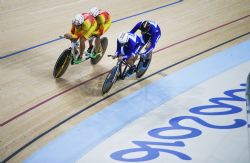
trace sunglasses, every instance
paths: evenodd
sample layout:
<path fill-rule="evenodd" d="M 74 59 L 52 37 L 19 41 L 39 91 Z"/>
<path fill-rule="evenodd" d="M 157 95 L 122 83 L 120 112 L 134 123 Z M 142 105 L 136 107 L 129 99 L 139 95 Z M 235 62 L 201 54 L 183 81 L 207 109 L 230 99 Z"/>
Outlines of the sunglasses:
<path fill-rule="evenodd" d="M 81 28 L 82 25 L 75 25 L 76 28 Z"/>

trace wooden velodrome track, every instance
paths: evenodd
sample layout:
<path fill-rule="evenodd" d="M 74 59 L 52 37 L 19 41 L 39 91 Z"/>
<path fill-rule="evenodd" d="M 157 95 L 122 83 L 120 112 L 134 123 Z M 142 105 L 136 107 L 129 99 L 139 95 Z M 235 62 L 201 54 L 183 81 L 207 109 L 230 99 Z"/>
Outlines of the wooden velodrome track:
<path fill-rule="evenodd" d="M 89 116 L 127 95 L 160 78 L 193 63 L 246 40 L 250 39 L 250 0 L 218 0 L 210 1 L 188 0 L 136 0 L 91 0 L 38 0 L 34 1 L 24 0 L 2 0 L 0 4 L 0 50 L 0 113 L 0 161 L 20 162 L 48 142 Z M 70 45 L 69 41 L 57 37 L 69 31 L 72 17 L 78 12 L 87 12 L 93 5 L 111 12 L 113 22 L 110 29 L 105 35 L 110 40 L 106 54 L 114 54 L 116 47 L 116 37 L 123 31 L 129 31 L 138 21 L 148 19 L 156 21 L 161 27 L 162 35 L 158 43 L 149 69 L 144 77 L 165 68 L 164 70 L 131 86 L 137 79 L 132 78 L 116 83 L 109 94 L 104 96 L 101 95 L 101 88 L 108 71 L 115 65 L 116 61 L 105 56 L 98 65 L 92 66 L 88 61 L 78 65 L 70 66 L 61 79 L 55 80 L 52 75 L 54 65 L 60 53 Z"/>

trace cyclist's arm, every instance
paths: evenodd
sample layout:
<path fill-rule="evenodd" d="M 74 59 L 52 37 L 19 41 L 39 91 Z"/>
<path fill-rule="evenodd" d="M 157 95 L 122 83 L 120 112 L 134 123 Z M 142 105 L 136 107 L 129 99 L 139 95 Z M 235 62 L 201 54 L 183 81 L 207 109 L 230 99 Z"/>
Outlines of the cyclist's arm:
<path fill-rule="evenodd" d="M 103 29 L 102 34 L 108 30 L 111 25 L 111 19 L 109 20 L 104 24 L 103 25 Z"/>
<path fill-rule="evenodd" d="M 108 20 L 107 21 L 103 15 L 101 15 L 97 18 L 98 26 L 99 26 L 97 30 L 94 32 L 93 31 L 93 35 L 97 35 L 99 36 L 103 35 L 103 33 L 107 31 L 111 24 L 111 20 L 110 19 Z"/>
<path fill-rule="evenodd" d="M 137 23 L 134 27 L 130 32 L 130 33 L 134 33 L 140 28 L 141 22 Z"/>
<path fill-rule="evenodd" d="M 84 51 L 83 49 L 85 48 L 85 43 L 86 39 L 84 37 L 80 37 L 80 56 L 82 56 Z"/>
<path fill-rule="evenodd" d="M 103 32 L 101 32 L 103 31 L 99 29 L 95 31 L 91 34 L 94 36 L 101 36 Z"/>
<path fill-rule="evenodd" d="M 71 39 L 79 39 L 81 35 L 80 34 L 76 34 L 76 31 L 74 30 L 76 30 L 74 26 L 75 25 L 72 25 L 71 30 Z"/>
<path fill-rule="evenodd" d="M 98 26 L 98 27 L 96 31 L 92 33 L 94 34 L 92 35 L 96 35 L 101 36 L 104 32 L 105 18 L 103 15 L 99 15 L 99 17 L 98 15 L 96 19 Z"/>
<path fill-rule="evenodd" d="M 147 54 L 152 51 L 155 47 L 156 39 L 157 39 L 155 30 L 153 28 L 151 37 L 150 42 L 150 47 L 147 49 L 146 49 L 145 53 Z"/>
<path fill-rule="evenodd" d="M 87 39 L 85 40 L 89 39 L 95 30 L 96 28 L 96 23 L 94 24 L 90 24 L 92 23 L 88 20 L 86 20 L 83 24 L 82 29 L 80 33 L 81 33 L 82 37 L 84 37 L 84 39 Z"/>

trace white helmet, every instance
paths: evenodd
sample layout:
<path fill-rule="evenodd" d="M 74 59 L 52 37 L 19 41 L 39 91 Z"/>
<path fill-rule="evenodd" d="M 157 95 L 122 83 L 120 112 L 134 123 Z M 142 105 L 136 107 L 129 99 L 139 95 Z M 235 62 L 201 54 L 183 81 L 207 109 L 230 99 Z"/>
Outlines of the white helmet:
<path fill-rule="evenodd" d="M 129 38 L 128 33 L 123 32 L 119 35 L 118 40 L 118 42 L 122 44 L 126 44 L 128 42 Z"/>
<path fill-rule="evenodd" d="M 77 14 L 72 21 L 73 24 L 77 26 L 81 25 L 82 23 L 83 25 L 84 20 L 84 16 L 81 14 Z"/>
<path fill-rule="evenodd" d="M 90 14 L 93 15 L 95 17 L 99 15 L 100 13 L 98 8 L 97 7 L 93 7 L 92 9 L 91 7 Z"/>

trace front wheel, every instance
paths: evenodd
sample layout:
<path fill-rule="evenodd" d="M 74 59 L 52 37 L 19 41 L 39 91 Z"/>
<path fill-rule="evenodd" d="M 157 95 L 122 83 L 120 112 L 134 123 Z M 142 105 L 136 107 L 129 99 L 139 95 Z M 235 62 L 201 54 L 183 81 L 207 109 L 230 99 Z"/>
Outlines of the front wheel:
<path fill-rule="evenodd" d="M 104 38 L 101 38 L 102 53 L 98 55 L 94 58 L 91 58 L 90 63 L 91 61 L 91 64 L 95 65 L 96 64 L 101 60 L 105 53 L 108 45 L 108 41 L 107 37 L 102 37 Z"/>
<path fill-rule="evenodd" d="M 116 66 L 115 67 L 114 66 L 110 72 L 109 72 L 104 82 L 102 89 L 102 94 L 104 94 L 108 92 L 109 92 L 109 91 L 115 82 L 116 82 L 118 76 L 119 76 L 118 72 L 119 74 L 119 68 L 120 67 Z"/>
<path fill-rule="evenodd" d="M 140 78 L 144 75 L 148 68 L 151 62 L 152 58 L 152 53 L 151 51 L 148 55 L 146 60 L 145 61 L 144 63 L 142 58 L 141 57 L 139 62 L 138 64 L 137 67 L 136 77 L 139 78 Z"/>
<path fill-rule="evenodd" d="M 58 78 L 62 76 L 64 74 L 68 67 L 71 60 L 71 50 L 69 49 L 67 49 L 63 51 L 57 60 L 57 61 L 54 67 L 53 74 L 54 78 Z"/>

